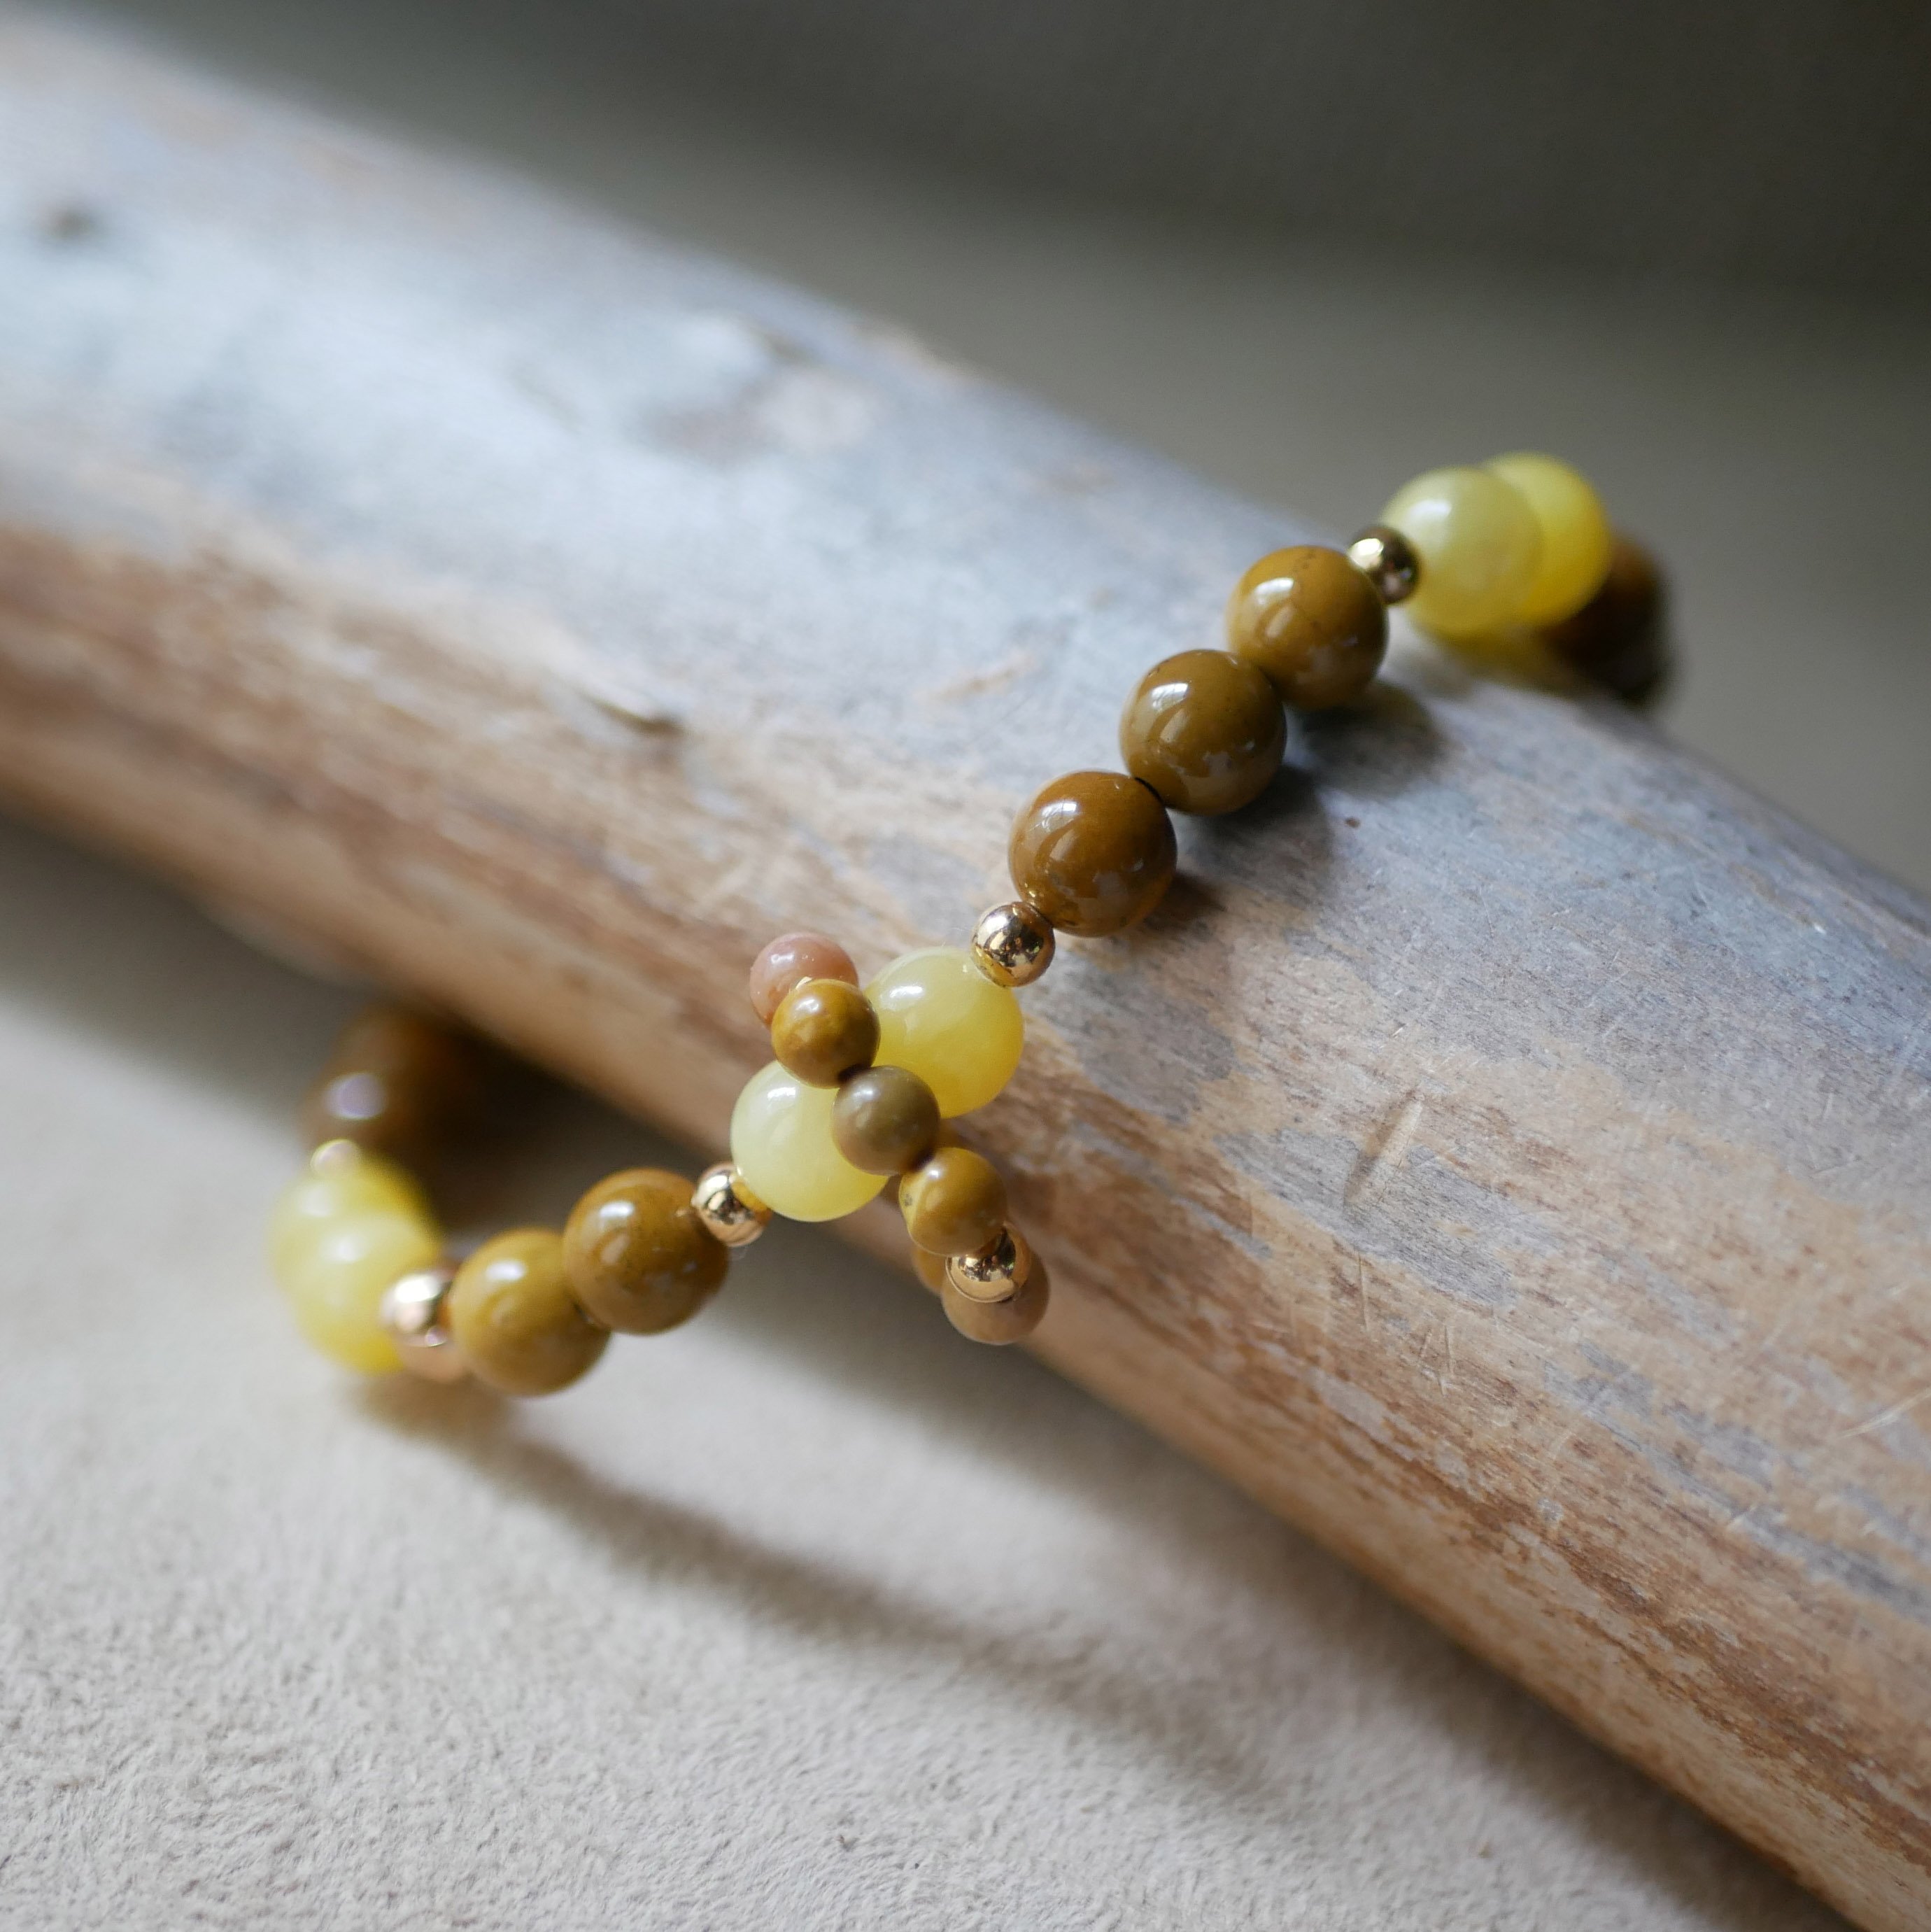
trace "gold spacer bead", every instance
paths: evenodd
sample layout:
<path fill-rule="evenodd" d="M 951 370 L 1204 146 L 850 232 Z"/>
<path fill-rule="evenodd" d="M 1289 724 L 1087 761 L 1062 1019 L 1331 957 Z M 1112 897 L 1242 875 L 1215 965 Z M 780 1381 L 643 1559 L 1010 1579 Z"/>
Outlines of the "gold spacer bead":
<path fill-rule="evenodd" d="M 1407 600 L 1417 589 L 1421 575 L 1420 557 L 1405 536 L 1390 526 L 1377 524 L 1367 527 L 1350 542 L 1347 554 L 1351 562 L 1366 576 L 1384 604 L 1391 606 Z"/>
<path fill-rule="evenodd" d="M 946 1279 L 955 1292 L 971 1301 L 991 1304 L 1009 1300 L 1024 1286 L 1033 1267 L 1033 1256 L 1024 1237 L 1009 1225 L 989 1246 L 974 1254 L 951 1257 L 946 1265 Z"/>
<path fill-rule="evenodd" d="M 692 1191 L 691 1205 L 701 1222 L 713 1237 L 728 1247 L 743 1246 L 757 1239 L 769 1224 L 772 1212 L 747 1187 L 733 1163 L 725 1162 L 714 1165 L 700 1176 Z"/>
<path fill-rule="evenodd" d="M 443 1318 L 446 1298 L 456 1274 L 457 1263 L 445 1258 L 402 1276 L 385 1292 L 379 1306 L 378 1322 L 394 1345 L 404 1370 L 431 1382 L 448 1384 L 462 1380 L 468 1371 Z"/>
<path fill-rule="evenodd" d="M 971 954 L 979 970 L 997 984 L 1009 988 L 1029 985 L 1042 976 L 1052 962 L 1057 944 L 1052 922 L 1037 908 L 1025 902 L 1014 902 L 994 907 L 982 915 L 976 926 L 971 939 Z"/>

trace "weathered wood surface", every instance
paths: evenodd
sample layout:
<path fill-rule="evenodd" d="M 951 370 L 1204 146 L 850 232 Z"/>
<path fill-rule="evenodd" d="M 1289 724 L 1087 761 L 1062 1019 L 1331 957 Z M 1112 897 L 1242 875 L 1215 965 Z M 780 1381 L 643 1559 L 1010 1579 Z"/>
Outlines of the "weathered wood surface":
<path fill-rule="evenodd" d="M 754 946 L 804 920 L 843 934 L 865 960 L 962 929 L 994 895 L 1015 805 L 1058 770 L 1107 760 L 1122 693 L 1153 657 L 1210 637 L 1231 576 L 1291 526 L 805 298 L 42 23 L 0 19 L 0 788 L 19 806 L 310 935 L 473 1015 L 532 1054 L 697 1142 L 713 1144 L 761 1043 L 739 989 Z M 1294 776 L 1238 822 L 1186 830 L 1183 886 L 1145 932 L 1069 956 L 1030 1000 L 1033 1040 L 1020 1079 L 975 1125 L 1008 1167 L 1060 1284 L 1046 1354 L 1322 1538 L 1873 1928 L 1931 1923 L 1931 937 L 1924 909 L 1618 715 L 1460 680 L 1413 646 L 1377 703 L 1307 730 Z"/>

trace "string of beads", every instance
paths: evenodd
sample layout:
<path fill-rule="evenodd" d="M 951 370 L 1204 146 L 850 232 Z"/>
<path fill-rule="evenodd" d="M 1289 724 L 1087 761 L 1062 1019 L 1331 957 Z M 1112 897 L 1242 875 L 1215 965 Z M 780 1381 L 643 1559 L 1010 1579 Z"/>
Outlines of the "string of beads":
<path fill-rule="evenodd" d="M 400 1008 L 376 1007 L 349 1024 L 310 1104 L 310 1162 L 274 1210 L 271 1261 L 305 1334 L 326 1354 L 368 1373 L 402 1368 L 437 1382 L 469 1376 L 505 1394 L 541 1395 L 567 1386 L 595 1365 L 612 1334 L 657 1334 L 690 1319 L 722 1286 L 732 1251 L 757 1238 L 775 1214 L 806 1222 L 841 1218 L 895 1186 L 919 1274 L 961 1334 L 992 1345 L 1021 1340 L 1044 1318 L 1051 1295 L 1047 1267 L 1009 1219 L 1003 1178 L 949 1124 L 994 1099 L 1020 1064 L 1025 1025 L 1017 994 L 1050 968 L 1060 934 L 1089 940 L 1120 933 L 1154 910 L 1175 873 L 1172 814 L 1234 812 L 1267 788 L 1285 755 L 1288 710 L 1315 712 L 1358 698 L 1381 668 L 1394 604 L 1451 646 L 1483 657 L 1500 644 L 1526 644 L 1633 701 L 1651 695 L 1662 675 L 1661 580 L 1645 552 L 1612 531 L 1593 488 L 1573 470 L 1544 455 L 1516 454 L 1416 478 L 1345 550 L 1297 545 L 1262 556 L 1236 584 L 1226 608 L 1225 648 L 1186 650 L 1156 663 L 1134 687 L 1120 720 L 1123 772 L 1081 770 L 1053 780 L 1019 814 L 1008 848 L 1015 898 L 985 912 L 965 947 L 930 946 L 903 956 L 864 983 L 848 952 L 824 934 L 795 932 L 770 942 L 752 964 L 748 992 L 774 1055 L 741 1092 L 730 1121 L 730 1157 L 695 1180 L 649 1168 L 612 1174 L 581 1198 L 562 1230 L 524 1227 L 496 1235 L 461 1258 L 451 1252 L 415 1173 L 481 1102 L 488 1049 L 457 1030 Z"/>

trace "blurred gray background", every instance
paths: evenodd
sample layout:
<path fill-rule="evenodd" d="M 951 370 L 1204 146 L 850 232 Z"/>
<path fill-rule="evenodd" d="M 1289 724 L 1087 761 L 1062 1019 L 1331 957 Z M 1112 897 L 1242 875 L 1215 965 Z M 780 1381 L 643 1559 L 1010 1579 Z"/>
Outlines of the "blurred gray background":
<path fill-rule="evenodd" d="M 1852 4 L 1336 4 L 1333 0 L 122 0 L 114 15 L 221 64 L 417 139 L 467 148 L 634 218 L 910 325 L 940 347 L 1237 486 L 1348 530 L 1418 469 L 1529 446 L 1563 453 L 1597 477 L 1619 520 L 1662 549 L 1677 583 L 1684 669 L 1667 713 L 1672 728 L 1723 766 L 1896 875 L 1931 890 L 1931 656 L 1921 587 L 1931 510 L 1931 8 Z"/>

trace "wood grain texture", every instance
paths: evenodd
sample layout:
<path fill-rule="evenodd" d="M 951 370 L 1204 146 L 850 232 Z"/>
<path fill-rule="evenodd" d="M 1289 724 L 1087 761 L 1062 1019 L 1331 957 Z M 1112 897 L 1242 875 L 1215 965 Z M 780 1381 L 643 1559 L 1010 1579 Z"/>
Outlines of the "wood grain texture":
<path fill-rule="evenodd" d="M 538 1058 L 697 1142 L 712 1145 L 761 1046 L 742 974 L 766 937 L 806 920 L 841 934 L 864 964 L 964 929 L 995 896 L 1014 808 L 1058 770 L 1111 760 L 1118 704 L 1146 663 L 1213 635 L 1227 584 L 1294 526 L 941 363 L 901 337 L 780 289 L 25 16 L 0 16 L 0 785 L 28 809 L 461 1008 Z M 1924 908 L 1618 714 L 1465 680 L 1410 641 L 1374 703 L 1306 728 L 1283 782 L 1237 820 L 1183 827 L 1182 885 L 1144 931 L 1067 954 L 1032 994 L 1026 1066 L 973 1129 L 1006 1166 L 1057 1282 L 1043 1352 L 1335 1547 L 1873 1928 L 1931 1923 L 1931 926 Z"/>

